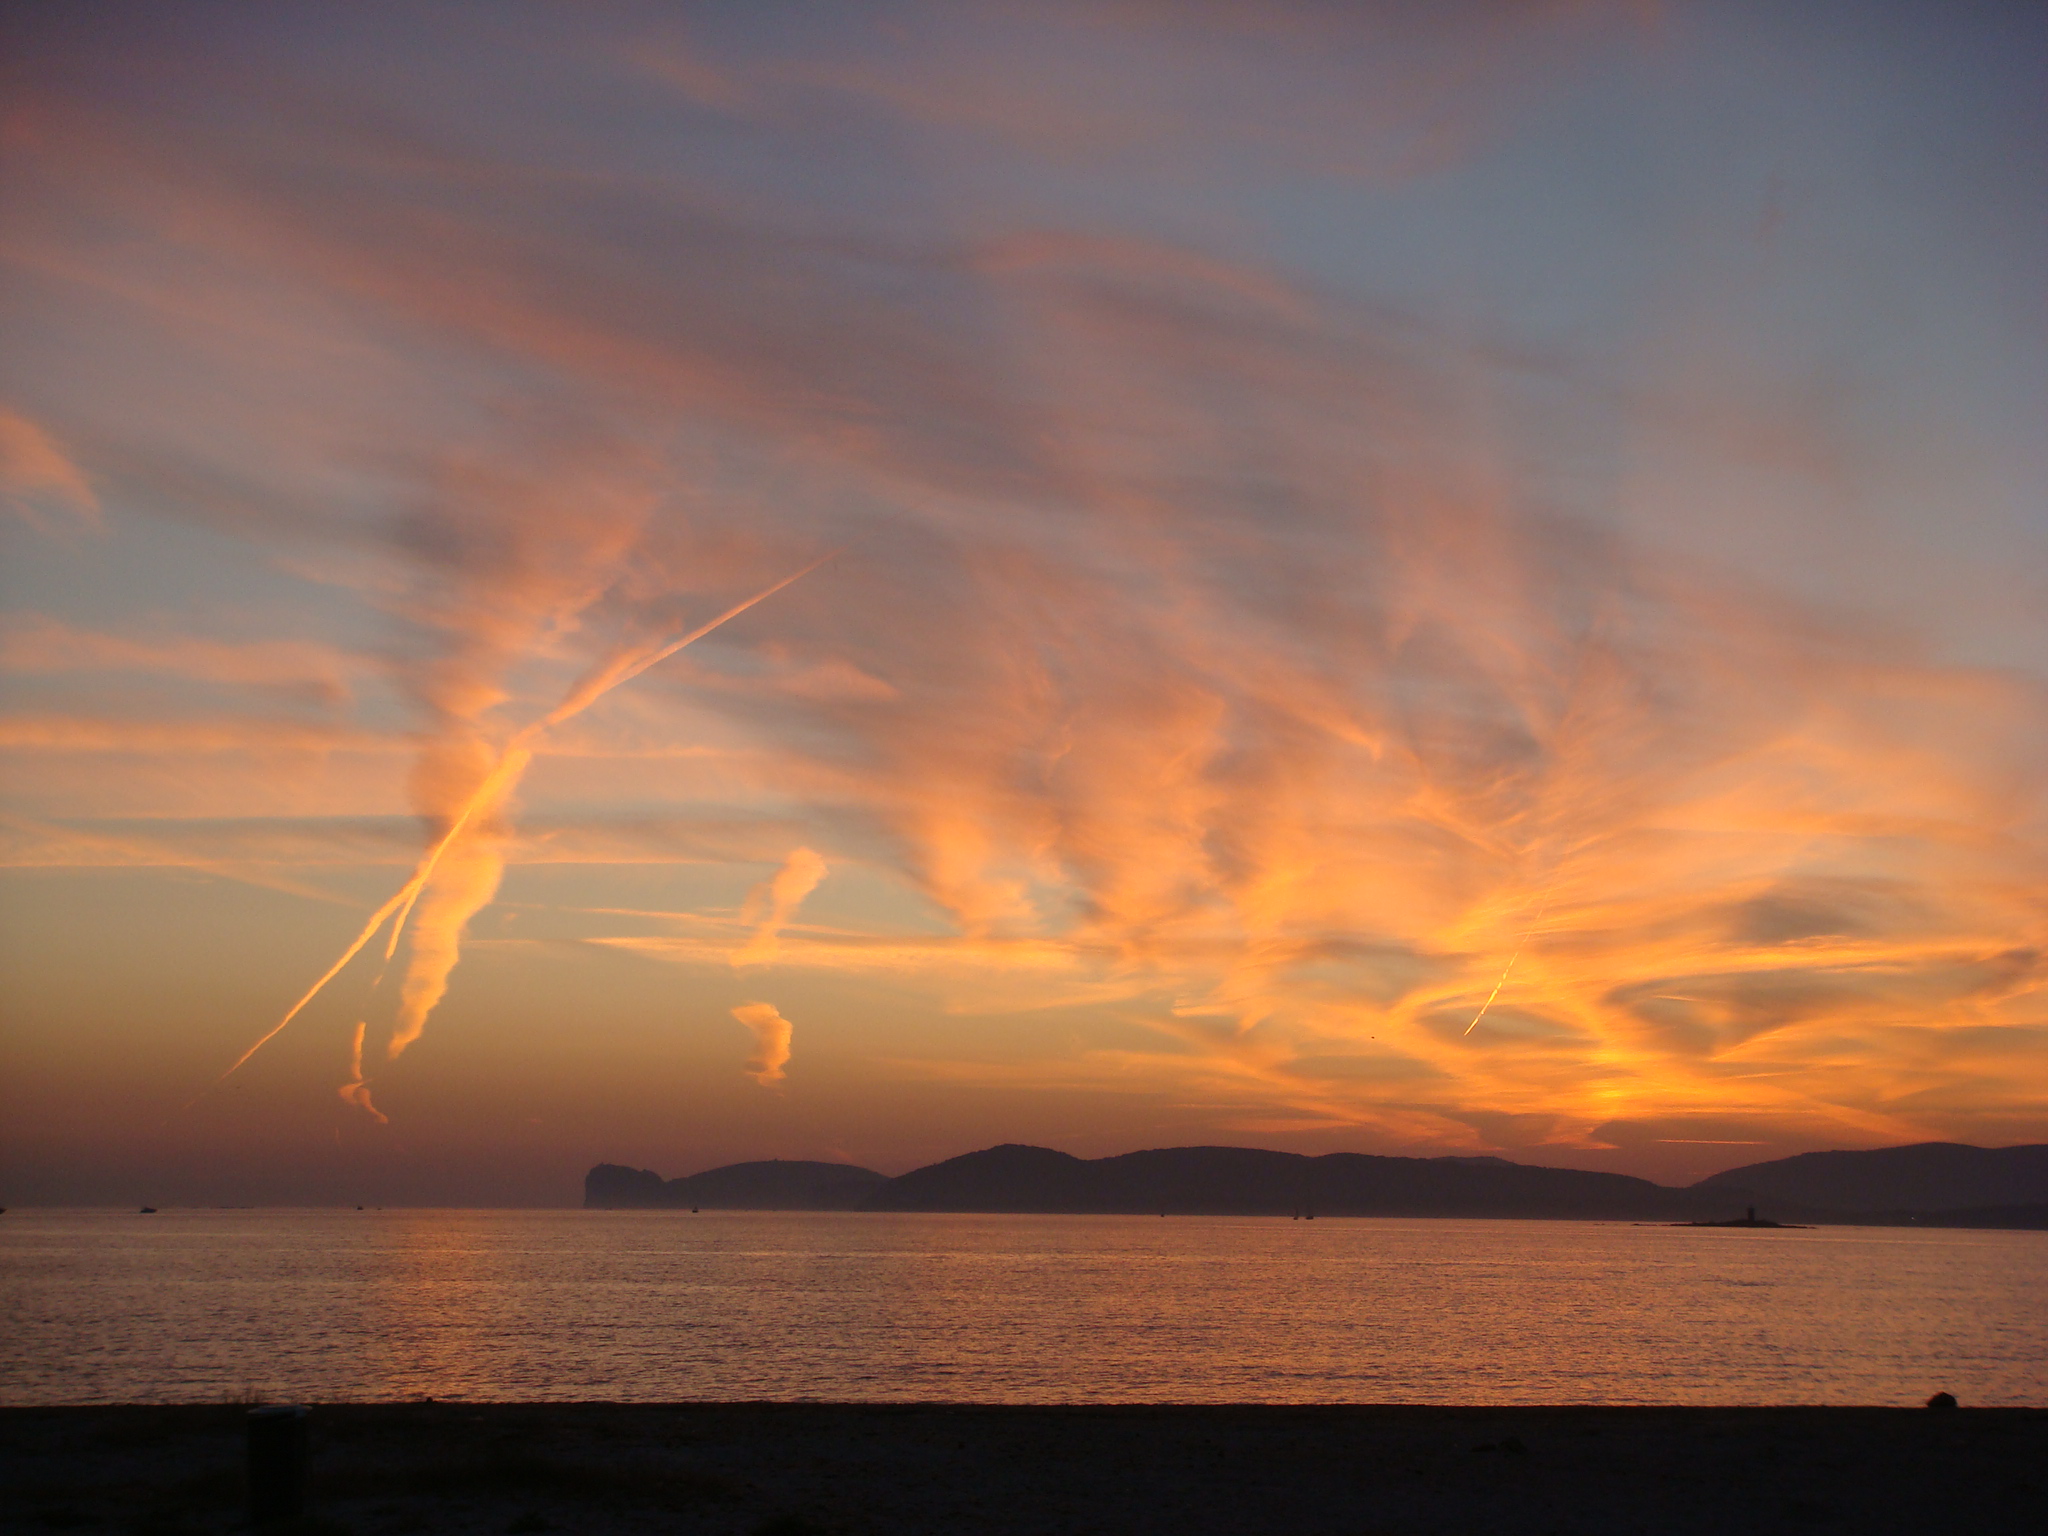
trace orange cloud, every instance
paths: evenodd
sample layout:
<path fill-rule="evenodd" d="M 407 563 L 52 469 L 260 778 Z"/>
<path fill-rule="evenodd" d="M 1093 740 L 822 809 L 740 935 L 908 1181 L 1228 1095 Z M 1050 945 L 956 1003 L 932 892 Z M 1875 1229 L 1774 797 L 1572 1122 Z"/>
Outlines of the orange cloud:
<path fill-rule="evenodd" d="M 741 913 L 741 921 L 754 926 L 746 944 L 732 955 L 732 965 L 739 967 L 772 962 L 776 958 L 778 934 L 794 915 L 800 904 L 828 874 L 824 859 L 807 847 L 794 848 L 777 873 L 750 893 Z"/>
<path fill-rule="evenodd" d="M 755 1054 L 748 1064 L 747 1073 L 764 1087 L 776 1087 L 784 1082 L 786 1075 L 784 1069 L 790 1058 L 792 1026 L 773 1005 L 757 1002 L 740 1005 L 731 1010 L 732 1016 L 754 1034 L 756 1042 Z"/>

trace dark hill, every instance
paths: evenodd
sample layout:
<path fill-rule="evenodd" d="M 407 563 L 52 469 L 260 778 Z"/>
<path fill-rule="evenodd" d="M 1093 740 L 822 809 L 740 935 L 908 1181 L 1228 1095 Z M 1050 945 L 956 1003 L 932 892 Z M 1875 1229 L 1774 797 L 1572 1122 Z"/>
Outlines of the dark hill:
<path fill-rule="evenodd" d="M 587 1175 L 585 1205 L 592 1207 L 1046 1213 L 1565 1218 L 1658 1221 L 1727 1220 L 1756 1205 L 1766 1217 L 1791 1221 L 1946 1226 L 2037 1227 L 2048 1225 L 2048 1146 L 1982 1149 L 1950 1144 L 1810 1154 L 1730 1170 L 1682 1190 L 1625 1175 L 1523 1165 L 1492 1157 L 1409 1158 L 1340 1153 L 1317 1156 L 1227 1146 L 1159 1149 L 1090 1160 L 1044 1148 L 1005 1143 L 890 1178 L 853 1165 L 779 1161 L 738 1164 L 666 1182 L 652 1172 L 603 1163 Z"/>
<path fill-rule="evenodd" d="M 1971 1207 L 2021 1207 L 2048 1204 L 2048 1144 L 1989 1149 L 1950 1143 L 1926 1143 L 1862 1151 L 1815 1152 L 1729 1170 L 1693 1185 L 1695 1191 L 1746 1190 L 1770 1204 L 1828 1213 L 1927 1213 L 1960 1211 Z"/>
<path fill-rule="evenodd" d="M 1090 1201 L 1095 1189 L 1088 1162 L 1056 1150 L 1015 1144 L 1004 1144 L 930 1165 L 899 1176 L 874 1193 L 869 1208 L 888 1210 L 1011 1212 L 1056 1212 L 1101 1209 Z"/>
<path fill-rule="evenodd" d="M 601 1162 L 586 1173 L 584 1207 L 606 1209 L 667 1206 L 664 1181 L 655 1172 Z"/>
<path fill-rule="evenodd" d="M 818 1162 L 773 1160 L 729 1165 L 666 1182 L 653 1172 L 600 1163 L 586 1177 L 585 1208 L 682 1208 L 784 1210 L 844 1210 L 858 1207 L 877 1188 L 889 1182 L 883 1174 L 851 1165 Z"/>
<path fill-rule="evenodd" d="M 1680 1219 L 1728 1204 L 1721 1190 L 1702 1196 L 1622 1175 L 1525 1166 L 1494 1159 L 1386 1157 L 1339 1153 L 1316 1157 L 1254 1149 L 1215 1147 L 1160 1149 L 1089 1161 L 1044 1148 L 1005 1144 L 907 1173 L 877 1190 L 867 1208 L 891 1210 L 1136 1214 L 1155 1213 L 1570 1217 L 1617 1219 Z"/>

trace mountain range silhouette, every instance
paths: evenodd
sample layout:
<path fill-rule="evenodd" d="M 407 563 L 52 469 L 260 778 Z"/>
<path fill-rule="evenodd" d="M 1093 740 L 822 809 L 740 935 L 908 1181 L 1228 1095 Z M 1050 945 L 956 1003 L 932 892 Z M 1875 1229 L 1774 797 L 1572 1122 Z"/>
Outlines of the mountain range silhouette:
<path fill-rule="evenodd" d="M 1041 1147 L 1005 1143 L 891 1177 L 849 1164 L 780 1160 L 734 1164 L 668 1181 L 651 1171 L 602 1162 L 585 1176 L 585 1207 L 1087 1214 L 1199 1214 L 1325 1216 L 1495 1217 L 1676 1221 L 1728 1218 L 1761 1204 L 1775 1217 L 1806 1222 L 2048 1229 L 2048 1144 L 1987 1149 L 1943 1142 L 1884 1149 L 1811 1153 L 1733 1169 L 1680 1189 L 1621 1174 L 1526 1165 L 1491 1156 L 1395 1157 L 1340 1152 L 1317 1156 L 1235 1147 L 1164 1148 L 1089 1160 Z"/>

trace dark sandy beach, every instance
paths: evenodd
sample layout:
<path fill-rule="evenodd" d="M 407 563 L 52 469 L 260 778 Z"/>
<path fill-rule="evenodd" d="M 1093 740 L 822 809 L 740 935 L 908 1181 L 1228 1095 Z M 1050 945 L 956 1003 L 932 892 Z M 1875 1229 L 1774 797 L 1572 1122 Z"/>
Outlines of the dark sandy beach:
<path fill-rule="evenodd" d="M 1420 1533 L 1959 1532 L 2037 1536 L 2048 1529 L 2048 1410 L 1314 1407 L 995 1407 L 718 1404 L 669 1406 L 405 1404 L 318 1407 L 313 1414 L 312 1511 L 296 1528 L 306 1533 L 545 1532 L 867 1533 L 872 1532 Z M 211 1532 L 243 1529 L 243 1410 L 226 1406 L 0 1409 L 1 1530 Z"/>

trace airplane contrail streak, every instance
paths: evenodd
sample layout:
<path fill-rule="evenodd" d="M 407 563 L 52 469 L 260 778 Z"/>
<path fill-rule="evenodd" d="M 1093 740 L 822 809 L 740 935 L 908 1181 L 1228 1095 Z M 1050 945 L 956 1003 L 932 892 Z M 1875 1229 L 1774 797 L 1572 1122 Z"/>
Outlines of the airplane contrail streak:
<path fill-rule="evenodd" d="M 516 732 L 456 817 L 422 859 L 407 882 L 375 911 L 355 939 L 273 1028 L 257 1039 L 210 1086 L 223 1082 L 287 1027 L 367 944 L 387 919 L 397 914 L 385 956 L 395 953 L 401 929 L 446 851 L 483 810 L 509 795 L 533 757 L 529 744 L 547 730 L 578 715 L 608 693 L 814 571 L 841 552 L 835 549 L 672 641 L 616 657 L 587 673 L 551 711 Z"/>
<path fill-rule="evenodd" d="M 377 910 L 366 927 L 334 963 L 291 1008 L 282 1019 L 241 1054 L 215 1081 L 216 1085 L 230 1076 L 290 1023 L 360 951 L 386 919 L 415 892 L 411 881 Z"/>
<path fill-rule="evenodd" d="M 1469 1036 L 1483 1018 L 1503 989 L 1528 941 L 1540 924 L 1550 898 L 1550 890 L 1546 889 L 1542 901 L 1528 928 L 1524 930 L 1499 979 L 1471 1022 L 1461 1034 L 1461 1038 Z"/>
<path fill-rule="evenodd" d="M 787 588 L 844 551 L 835 549 L 680 637 L 638 654 L 618 657 L 587 674 L 554 709 L 513 738 L 515 744 L 576 715 L 610 690 L 632 679 L 761 602 Z"/>
<path fill-rule="evenodd" d="M 518 731 L 450 830 L 428 854 L 392 929 L 384 958 L 394 956 L 404 925 L 440 858 L 486 800 L 510 791 L 530 762 L 532 754 L 524 745 L 554 726 L 574 717 L 613 689 L 620 686 L 820 567 L 839 553 L 836 549 L 687 633 L 657 647 L 616 657 L 585 675 L 549 713 Z"/>
<path fill-rule="evenodd" d="M 1467 1037 L 1483 1018 L 1505 985 L 1521 952 L 1522 944 L 1518 942 L 1517 948 L 1511 956 L 1501 976 L 1462 1035 Z"/>
<path fill-rule="evenodd" d="M 532 752 L 517 744 L 535 735 L 535 727 L 529 726 L 515 736 L 445 834 L 424 858 L 412 881 L 408 882 L 408 892 L 391 931 L 384 958 L 388 961 L 395 954 L 403 928 L 419 896 L 429 882 L 442 856 L 481 809 L 514 787 L 531 760 Z"/>
<path fill-rule="evenodd" d="M 357 955 L 394 911 L 400 912 L 399 925 L 429 880 L 443 853 L 469 823 L 480 806 L 486 802 L 486 791 L 495 790 L 506 781 L 503 770 L 516 754 L 520 759 L 519 772 L 532 755 L 528 752 L 513 753 L 509 748 L 459 815 L 425 857 L 405 885 L 377 909 L 363 929 L 341 955 L 273 1028 L 257 1040 L 214 1082 L 224 1081 L 281 1031 L 320 993 L 328 983 Z M 386 959 L 395 950 L 398 930 L 395 924 Z"/>

